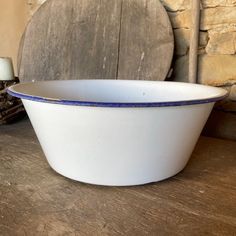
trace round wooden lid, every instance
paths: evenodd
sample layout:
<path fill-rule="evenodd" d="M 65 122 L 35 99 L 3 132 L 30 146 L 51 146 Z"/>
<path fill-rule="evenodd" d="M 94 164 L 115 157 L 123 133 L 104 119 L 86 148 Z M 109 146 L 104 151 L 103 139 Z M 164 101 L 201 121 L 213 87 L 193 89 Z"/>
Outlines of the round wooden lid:
<path fill-rule="evenodd" d="M 19 77 L 21 81 L 27 81 L 81 79 L 127 79 L 150 80 L 164 80 L 169 70 L 172 60 L 174 44 L 172 28 L 167 14 L 164 8 L 158 0 L 103 0 L 99 1 L 89 0 L 47 0 L 34 15 L 28 25 L 22 39 L 18 57 L 19 73 Z"/>

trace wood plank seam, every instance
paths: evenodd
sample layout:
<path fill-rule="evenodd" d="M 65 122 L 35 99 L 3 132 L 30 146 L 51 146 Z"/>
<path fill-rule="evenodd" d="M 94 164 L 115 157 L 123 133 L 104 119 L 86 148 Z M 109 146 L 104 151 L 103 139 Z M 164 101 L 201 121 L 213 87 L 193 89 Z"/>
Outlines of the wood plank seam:
<path fill-rule="evenodd" d="M 122 20 L 123 16 L 122 18 L 123 10 L 123 0 L 121 0 L 120 11 L 120 22 L 119 29 L 118 42 L 117 57 L 117 64 L 116 79 L 115 77 L 116 81 L 118 79 L 119 67 L 120 53 L 121 37 Z"/>

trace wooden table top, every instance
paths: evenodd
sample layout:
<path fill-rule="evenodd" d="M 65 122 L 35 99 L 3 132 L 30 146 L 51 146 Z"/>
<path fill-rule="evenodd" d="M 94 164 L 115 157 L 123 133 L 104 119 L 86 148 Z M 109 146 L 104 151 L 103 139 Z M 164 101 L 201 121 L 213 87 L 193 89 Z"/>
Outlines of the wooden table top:
<path fill-rule="evenodd" d="M 187 166 L 181 173 L 167 180 L 142 186 L 130 187 L 108 187 L 89 185 L 70 180 L 61 176 L 52 170 L 47 163 L 30 124 L 27 119 L 12 125 L 0 126 L 0 235 L 41 235 L 129 235 L 182 235 L 236 235 L 236 143 L 232 141 L 201 137 Z"/>

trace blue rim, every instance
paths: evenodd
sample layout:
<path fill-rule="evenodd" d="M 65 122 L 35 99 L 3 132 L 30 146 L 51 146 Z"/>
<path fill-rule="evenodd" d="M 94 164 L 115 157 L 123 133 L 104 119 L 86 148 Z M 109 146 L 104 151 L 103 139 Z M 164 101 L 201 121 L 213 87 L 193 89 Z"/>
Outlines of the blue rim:
<path fill-rule="evenodd" d="M 161 107 L 180 106 L 193 105 L 209 103 L 217 102 L 217 101 L 221 100 L 227 96 L 227 93 L 224 95 L 217 97 L 205 99 L 191 100 L 176 101 L 166 102 L 156 102 L 136 103 L 125 103 L 99 102 L 83 101 L 63 100 L 51 99 L 34 96 L 28 95 L 23 94 L 14 92 L 8 89 L 7 90 L 8 94 L 18 98 L 23 99 L 40 102 L 56 104 L 67 105 L 81 106 L 100 107 Z"/>

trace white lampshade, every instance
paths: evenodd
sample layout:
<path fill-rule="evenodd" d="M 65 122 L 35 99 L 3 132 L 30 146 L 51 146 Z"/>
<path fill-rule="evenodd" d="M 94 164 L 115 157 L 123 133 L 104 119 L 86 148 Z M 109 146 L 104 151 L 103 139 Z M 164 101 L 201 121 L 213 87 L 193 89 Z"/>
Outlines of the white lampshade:
<path fill-rule="evenodd" d="M 14 71 L 13 66 L 12 59 L 7 57 L 0 57 L 0 80 L 14 80 Z"/>

